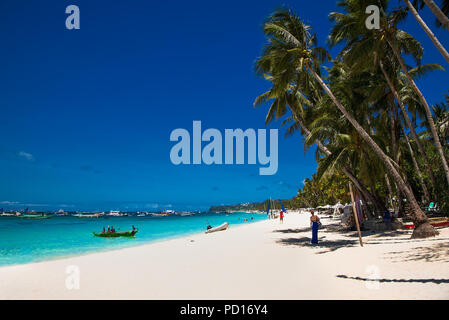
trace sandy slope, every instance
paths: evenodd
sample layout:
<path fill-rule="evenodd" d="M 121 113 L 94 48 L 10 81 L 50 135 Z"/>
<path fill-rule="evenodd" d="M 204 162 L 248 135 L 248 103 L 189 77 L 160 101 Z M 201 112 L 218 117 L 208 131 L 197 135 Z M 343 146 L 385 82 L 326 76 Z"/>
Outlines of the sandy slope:
<path fill-rule="evenodd" d="M 449 299 L 449 229 L 443 229 L 437 238 L 426 240 L 409 240 L 409 232 L 364 236 L 365 246 L 359 247 L 356 234 L 343 234 L 332 231 L 334 227 L 328 226 L 328 231 L 320 231 L 320 244 L 314 247 L 309 244 L 311 235 L 308 226 L 308 216 L 290 213 L 286 216 L 284 224 L 271 220 L 231 228 L 226 231 L 207 235 L 203 234 L 130 248 L 32 264 L 0 268 L 0 299 L 7 299 L 417 299 Z M 80 273 L 80 288 L 70 290 L 66 288 L 67 266 L 78 266 Z M 332 220 L 322 219 L 324 225 L 329 225 Z M 366 281 L 371 277 L 377 278 L 379 282 Z"/>

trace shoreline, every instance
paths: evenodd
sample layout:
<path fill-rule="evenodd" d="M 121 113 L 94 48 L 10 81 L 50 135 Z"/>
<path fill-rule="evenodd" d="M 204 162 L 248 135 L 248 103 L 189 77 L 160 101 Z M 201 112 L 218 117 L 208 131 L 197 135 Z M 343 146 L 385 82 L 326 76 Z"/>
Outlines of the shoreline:
<path fill-rule="evenodd" d="M 440 235 L 435 238 L 416 241 L 409 239 L 410 231 L 364 235 L 364 247 L 360 247 L 356 233 L 352 232 L 343 233 L 333 230 L 333 221 L 329 219 L 321 219 L 326 229 L 320 230 L 318 247 L 310 245 L 310 230 L 307 214 L 288 213 L 282 225 L 278 220 L 264 220 L 236 226 L 225 231 L 210 234 L 198 233 L 189 236 L 68 258 L 4 267 L 0 267 L 0 299 L 188 299 L 192 300 L 201 299 L 275 299 L 449 299 L 449 228 L 440 229 Z M 71 266 L 79 267 L 80 288 L 71 290 L 65 286 L 69 275 L 66 269 Z"/>
<path fill-rule="evenodd" d="M 3 268 L 19 266 L 49 262 L 52 261 L 63 260 L 80 257 L 109 252 L 124 250 L 132 248 L 136 248 L 153 244 L 191 237 L 195 235 L 200 235 L 205 233 L 203 232 L 198 232 L 194 231 L 194 232 L 187 234 L 183 234 L 170 236 L 165 238 L 160 238 L 128 246 L 118 247 L 104 247 L 100 249 L 91 250 L 67 255 L 44 258 L 43 260 L 12 264 L 0 265 L 0 270 Z M 244 226 L 248 226 L 248 224 L 241 223 L 243 224 L 230 225 L 227 229 L 233 229 L 238 228 Z M 258 223 L 266 220 L 257 220 L 259 221 L 250 222 L 249 224 Z"/>

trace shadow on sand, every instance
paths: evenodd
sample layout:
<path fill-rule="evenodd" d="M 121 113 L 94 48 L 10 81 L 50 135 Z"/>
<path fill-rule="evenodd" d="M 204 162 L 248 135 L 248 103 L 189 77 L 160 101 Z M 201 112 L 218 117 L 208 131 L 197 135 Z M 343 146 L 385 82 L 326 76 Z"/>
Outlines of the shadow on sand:
<path fill-rule="evenodd" d="M 273 230 L 273 232 L 284 233 L 296 233 L 311 232 L 311 228 L 309 227 L 304 227 L 306 228 L 291 229 Z"/>
<path fill-rule="evenodd" d="M 374 279 L 358 277 L 352 277 L 344 275 L 337 275 L 338 278 L 355 280 L 364 281 L 377 281 L 383 283 L 434 283 L 436 284 L 449 283 L 449 279 Z"/>
<path fill-rule="evenodd" d="M 385 255 L 389 258 L 394 262 L 415 261 L 436 262 L 449 262 L 449 243 L 439 243 L 432 246 L 426 247 L 417 247 L 412 250 L 402 251 L 398 251 L 390 252 Z"/>
<path fill-rule="evenodd" d="M 300 238 L 285 238 L 277 240 L 277 243 L 284 245 L 290 246 L 307 247 L 323 249 L 327 249 L 324 251 L 317 252 L 317 254 L 321 254 L 335 251 L 341 248 L 357 246 L 359 241 L 355 240 L 326 240 L 325 237 L 320 238 L 318 244 L 311 244 L 311 238 L 307 237 L 302 237 Z"/>

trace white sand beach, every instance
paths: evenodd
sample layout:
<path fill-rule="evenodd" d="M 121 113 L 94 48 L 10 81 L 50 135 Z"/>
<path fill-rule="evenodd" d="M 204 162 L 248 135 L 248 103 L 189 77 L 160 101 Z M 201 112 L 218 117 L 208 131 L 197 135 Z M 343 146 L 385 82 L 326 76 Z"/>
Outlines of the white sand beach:
<path fill-rule="evenodd" d="M 285 218 L 284 224 L 280 224 L 279 220 L 267 220 L 237 227 L 232 226 L 226 231 L 209 234 L 201 234 L 119 250 L 97 253 L 76 257 L 0 268 L 0 299 L 449 299 L 449 228 L 442 229 L 436 238 L 421 240 L 410 240 L 410 231 L 405 231 L 364 236 L 365 247 L 359 247 L 357 233 L 341 233 L 332 231 L 331 219 L 321 219 L 329 230 L 319 230 L 320 245 L 310 246 L 311 233 L 307 214 L 289 213 Z M 80 273 L 80 289 L 66 289 L 67 266 L 78 266 Z M 379 279 L 375 283 L 366 279 Z"/>

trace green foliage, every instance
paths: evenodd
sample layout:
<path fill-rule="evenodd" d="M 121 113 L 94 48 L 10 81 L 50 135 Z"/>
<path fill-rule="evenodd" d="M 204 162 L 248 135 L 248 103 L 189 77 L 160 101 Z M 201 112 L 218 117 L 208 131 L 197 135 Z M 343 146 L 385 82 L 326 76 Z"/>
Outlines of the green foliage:
<path fill-rule="evenodd" d="M 346 203 L 350 201 L 350 195 L 348 189 L 348 178 L 341 174 L 337 174 L 319 179 L 317 174 L 313 174 L 311 179 L 305 179 L 303 188 L 298 190 L 298 194 L 293 199 L 296 203 L 296 207 L 315 207 L 326 204 L 334 204 L 340 201 L 342 203 Z"/>
<path fill-rule="evenodd" d="M 419 201 L 424 202 L 423 186 L 413 161 L 415 159 L 432 201 L 438 201 L 443 209 L 449 209 L 449 198 L 443 168 L 425 117 L 425 112 L 416 93 L 409 83 L 392 48 L 397 48 L 401 54 L 410 56 L 415 62 L 416 66 L 406 66 L 407 71 L 414 80 L 431 75 L 433 71 L 444 72 L 442 66 L 436 64 L 420 65 L 424 50 L 421 44 L 410 34 L 398 28 L 398 24 L 404 21 L 408 13 L 407 7 L 393 7 L 392 1 L 383 0 L 341 0 L 336 4 L 341 12 L 333 12 L 328 16 L 333 23 L 328 39 L 329 46 L 341 45 L 342 49 L 333 61 L 324 48 L 319 47 L 311 26 L 306 24 L 290 9 L 282 9 L 275 12 L 268 18 L 264 26 L 267 42 L 255 66 L 256 72 L 270 82 L 272 88 L 255 99 L 254 107 L 258 107 L 269 104 L 266 123 L 281 119 L 281 126 L 286 126 L 286 137 L 300 131 L 306 149 L 318 144 L 316 153 L 317 171 L 310 179 L 306 179 L 302 188 L 291 201 L 295 206 L 308 207 L 349 201 L 348 188 L 348 178 L 345 173 L 349 169 L 358 181 L 376 201 L 388 207 L 390 198 L 400 196 L 391 172 L 362 137 L 360 133 L 336 107 L 333 98 L 325 92 L 312 75 L 314 71 L 322 77 L 334 96 L 387 156 L 410 186 Z M 433 106 L 434 118 L 444 150 L 449 157 L 449 96 L 445 95 L 447 101 Z M 380 8 L 380 30 L 368 30 L 365 25 L 366 7 L 373 4 Z M 413 122 L 409 128 L 399 107 L 399 101 L 404 105 Z M 426 151 L 421 153 L 416 142 L 410 133 L 411 127 L 419 133 L 419 141 Z M 403 126 L 412 146 L 411 153 L 402 130 Z M 388 84 L 387 78 L 392 82 L 393 90 Z M 380 70 L 382 64 L 385 74 Z M 395 96 L 396 91 L 400 101 Z"/>

